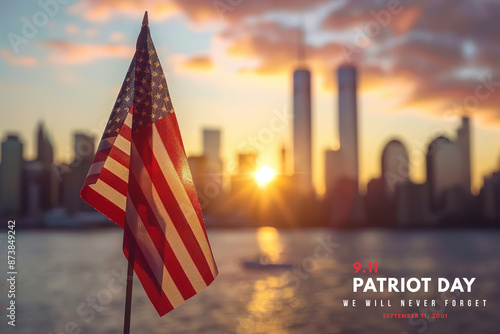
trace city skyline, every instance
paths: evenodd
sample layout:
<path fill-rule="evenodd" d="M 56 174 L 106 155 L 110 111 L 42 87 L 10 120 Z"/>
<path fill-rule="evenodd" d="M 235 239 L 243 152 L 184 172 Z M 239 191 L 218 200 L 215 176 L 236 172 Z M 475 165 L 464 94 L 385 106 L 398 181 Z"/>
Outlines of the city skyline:
<path fill-rule="evenodd" d="M 479 4 L 476 10 L 467 11 L 467 3 L 461 3 L 462 12 L 449 11 L 467 22 L 487 22 L 476 36 L 451 26 L 454 38 L 446 40 L 446 29 L 439 24 L 439 18 L 432 14 L 435 9 L 455 8 L 456 4 L 446 1 L 440 4 L 424 3 L 401 8 L 386 25 L 379 24 L 380 33 L 369 37 L 369 44 L 357 45 L 368 25 L 389 9 L 372 4 L 355 11 L 357 5 L 340 1 L 303 4 L 278 1 L 271 4 L 254 5 L 245 3 L 221 15 L 215 8 L 186 3 L 160 6 L 151 2 L 151 29 L 155 31 L 156 43 L 165 69 L 188 155 L 198 155 L 202 150 L 200 128 L 219 127 L 226 136 L 220 152 L 224 160 L 236 162 L 235 152 L 242 147 L 252 147 L 252 140 L 267 135 L 275 116 L 284 121 L 270 140 L 256 141 L 261 164 L 280 170 L 280 159 L 275 153 L 284 145 L 292 153 L 292 120 L 287 118 L 293 111 L 291 92 L 292 70 L 298 66 L 296 54 L 300 25 L 307 36 L 304 50 L 311 75 L 313 181 L 319 193 L 323 193 L 324 149 L 338 149 L 336 67 L 346 61 L 346 47 L 359 69 L 358 115 L 360 168 L 359 177 L 362 191 L 371 179 L 379 174 L 377 159 L 386 143 L 395 137 L 401 140 L 411 155 L 423 162 L 427 144 L 439 133 L 451 137 L 466 104 L 472 105 L 472 187 L 476 194 L 482 183 L 482 176 L 495 170 L 500 156 L 500 132 L 497 118 L 498 104 L 497 64 L 487 56 L 490 46 L 483 40 L 490 38 L 496 21 L 488 16 L 495 4 Z M 15 48 L 8 37 L 0 41 L 0 70 L 4 75 L 0 83 L 4 102 L 0 132 L 17 131 L 25 144 L 26 159 L 33 159 L 35 152 L 32 129 L 41 118 L 52 135 L 57 162 L 71 160 L 71 132 L 82 130 L 99 138 L 133 51 L 135 32 L 143 12 L 132 2 L 124 1 L 121 9 L 79 1 L 59 6 L 57 12 L 29 38 Z M 31 22 L 34 14 L 45 11 L 36 3 L 7 6 L 11 11 L 5 11 L 0 26 L 6 37 L 10 33 L 23 36 L 24 18 Z M 413 181 L 422 183 L 425 178 L 425 163 L 418 163 L 411 171 Z M 436 31 L 433 41 L 421 40 L 419 33 L 427 33 Z M 293 158 L 287 159 L 287 171 L 293 170 Z M 408 51 L 414 49 L 419 61 L 404 62 L 415 58 Z M 255 23 L 245 22 L 244 17 L 257 19 Z"/>
<path fill-rule="evenodd" d="M 23 141 L 22 137 L 16 131 L 7 131 L 1 138 L 2 142 L 14 139 L 20 143 L 22 148 L 24 162 L 39 161 L 60 166 L 69 165 L 80 159 L 77 152 L 83 150 L 85 155 L 94 154 L 95 147 L 78 147 L 78 138 L 85 137 L 91 140 L 98 140 L 89 132 L 75 131 L 71 134 L 75 139 L 73 145 L 73 152 L 68 160 L 58 161 L 54 159 L 58 151 L 52 148 L 57 145 L 52 143 L 50 130 L 41 119 L 34 130 L 32 137 L 38 139 L 31 142 Z M 212 127 L 200 128 L 201 140 L 201 154 L 188 154 L 189 158 L 206 157 L 211 174 L 218 175 L 222 180 L 229 176 L 238 174 L 238 156 L 242 154 L 255 154 L 257 158 L 263 152 L 256 149 L 245 149 L 233 152 L 235 163 L 230 159 L 219 154 L 224 143 L 222 139 L 223 129 Z M 372 164 L 379 164 L 373 177 L 369 179 L 365 186 L 372 180 L 384 174 L 384 167 L 379 162 L 384 156 L 389 145 L 395 143 L 403 146 L 405 160 L 409 161 L 408 175 L 397 176 L 416 183 L 428 183 L 428 166 L 425 160 L 435 142 L 445 144 L 451 139 L 453 144 L 460 145 L 462 139 L 460 137 L 466 130 L 467 138 L 469 138 L 471 118 L 462 116 L 458 125 L 451 128 L 456 131 L 456 135 L 452 132 L 445 135 L 441 133 L 431 140 L 424 142 L 422 152 L 424 169 L 424 180 L 412 178 L 412 169 L 421 164 L 420 160 L 416 162 L 411 160 L 404 141 L 400 141 L 400 137 L 392 136 L 382 147 L 376 160 Z M 294 176 L 293 161 L 288 160 L 289 154 L 293 152 L 293 145 L 287 146 L 283 145 L 281 149 L 274 152 L 275 157 L 278 162 L 277 167 L 263 164 L 256 158 L 256 168 L 271 167 L 276 174 Z M 467 157 L 460 159 L 466 159 L 466 170 L 456 172 L 470 175 L 471 171 L 470 151 L 474 151 L 474 147 L 470 144 L 471 140 L 467 139 L 468 147 Z M 500 158 L 491 170 L 480 176 L 482 181 L 500 169 Z M 319 161 L 324 165 L 328 165 L 328 153 L 337 153 L 341 151 L 337 150 L 331 150 L 323 151 L 323 161 Z M 32 156 L 32 159 L 27 158 L 25 147 L 31 145 L 38 148 Z M 468 176 L 462 183 L 466 188 L 470 188 L 472 194 L 477 194 L 471 184 L 471 180 Z M 345 173 L 345 165 L 339 164 L 335 173 L 341 176 Z M 323 184 L 319 187 L 328 187 L 328 176 L 324 175 L 321 177 Z M 330 163 L 332 167 L 336 163 L 342 163 L 338 158 L 333 158 Z M 366 194 L 366 187 L 360 187 L 360 194 Z M 316 194 L 322 196 L 323 192 L 315 190 Z M 286 168 L 287 172 L 283 172 L 285 165 L 291 165 Z M 393 166 L 393 170 L 398 167 Z M 63 173 L 68 172 L 63 169 Z M 446 169 L 441 172 L 445 173 Z"/>
<path fill-rule="evenodd" d="M 346 227 L 380 227 L 485 226 L 498 221 L 500 214 L 498 210 L 500 163 L 492 174 L 484 175 L 485 185 L 478 196 L 473 196 L 470 190 L 470 138 L 469 117 L 462 117 L 461 123 L 456 129 L 456 135 L 451 137 L 438 136 L 427 147 L 425 163 L 427 177 L 425 183 L 414 183 L 408 176 L 412 168 L 412 161 L 404 144 L 397 140 L 391 140 L 385 146 L 379 158 L 380 174 L 369 182 L 366 194 L 359 195 L 355 177 L 343 164 L 343 159 L 350 154 L 337 155 L 338 151 L 326 151 L 325 163 L 335 176 L 326 186 L 328 190 L 324 198 L 315 198 L 304 184 L 300 170 L 297 174 L 275 173 L 266 167 L 262 168 L 258 165 L 258 152 L 239 151 L 237 168 L 231 175 L 224 171 L 220 153 L 223 135 L 220 130 L 211 128 L 202 129 L 204 153 L 198 156 L 187 156 L 201 205 L 210 226 L 258 226 L 265 225 L 287 227 L 329 226 L 341 228 Z M 23 144 L 16 135 L 9 134 L 2 142 L 2 158 L 5 163 L 0 164 L 0 214 L 14 214 L 24 216 L 26 227 L 75 226 L 103 223 L 104 219 L 81 200 L 79 190 L 92 162 L 95 149 L 95 138 L 79 132 L 74 132 L 74 159 L 63 164 L 54 164 L 53 159 L 53 147 L 44 125 L 41 121 L 35 130 L 37 151 L 36 160 L 23 160 Z M 282 150 L 275 154 L 286 160 L 286 153 Z M 328 161 L 329 153 L 334 153 L 334 160 Z M 339 165 L 334 164 L 336 158 Z M 233 221 L 237 217 L 238 224 Z"/>

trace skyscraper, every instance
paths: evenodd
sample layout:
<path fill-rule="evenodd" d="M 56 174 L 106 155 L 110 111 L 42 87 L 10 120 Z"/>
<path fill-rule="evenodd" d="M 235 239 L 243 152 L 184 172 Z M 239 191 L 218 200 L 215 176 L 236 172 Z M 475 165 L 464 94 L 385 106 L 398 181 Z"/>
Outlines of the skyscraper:
<path fill-rule="evenodd" d="M 469 192 L 471 188 L 471 162 L 470 155 L 471 157 L 470 148 L 470 132 L 469 117 L 463 116 L 461 125 L 457 131 L 457 140 L 459 145 L 462 152 L 463 175 L 462 178 L 462 186 Z"/>
<path fill-rule="evenodd" d="M 220 130 L 216 129 L 203 129 L 203 155 L 210 161 L 214 163 L 219 163 L 221 159 L 220 157 L 221 135 Z"/>
<path fill-rule="evenodd" d="M 409 159 L 407 151 L 404 145 L 398 140 L 392 140 L 384 147 L 381 160 L 381 177 L 383 181 L 384 189 L 385 193 L 388 197 L 392 197 L 398 185 L 405 182 L 409 179 Z"/>
<path fill-rule="evenodd" d="M 461 120 L 461 125 L 457 131 L 456 140 L 450 140 L 444 137 L 437 137 L 428 147 L 426 167 L 427 169 L 427 182 L 429 186 L 429 197 L 431 205 L 431 209 L 436 212 L 440 211 L 445 214 L 458 214 L 466 212 L 469 208 L 471 203 L 471 174 L 470 151 L 470 131 L 469 118 L 465 115 Z"/>
<path fill-rule="evenodd" d="M 311 75 L 308 69 L 302 68 L 296 70 L 293 75 L 293 107 L 294 119 L 293 123 L 294 177 L 299 190 L 303 193 L 309 193 L 312 189 L 312 145 L 311 122 Z"/>
<path fill-rule="evenodd" d="M 46 132 L 44 127 L 43 122 L 39 122 L 38 126 L 37 137 L 37 158 L 36 160 L 41 162 L 45 164 L 53 164 L 53 148 L 48 136 Z"/>
<path fill-rule="evenodd" d="M 359 194 L 358 165 L 358 145 L 357 122 L 357 69 L 352 65 L 347 64 L 339 67 L 337 72 L 338 86 L 339 141 L 340 147 L 337 151 L 325 151 L 325 158 L 326 203 L 331 211 L 330 220 L 333 225 L 340 226 L 349 222 L 357 222 L 362 220 L 363 214 L 363 205 Z"/>
<path fill-rule="evenodd" d="M 0 214 L 20 214 L 22 209 L 22 179 L 23 157 L 23 144 L 16 135 L 10 135 L 2 142 L 1 149 L 1 159 L 0 176 L 1 180 L 0 197 Z"/>
<path fill-rule="evenodd" d="M 287 165 L 287 156 L 286 147 L 283 145 L 280 152 L 280 173 L 283 175 L 285 175 L 287 170 L 286 163 Z"/>
<path fill-rule="evenodd" d="M 220 194 L 222 193 L 223 181 L 223 171 L 221 155 L 221 131 L 217 129 L 203 129 L 203 155 L 206 159 L 206 167 L 207 177 L 211 182 L 213 187 L 217 189 L 217 193 Z"/>
<path fill-rule="evenodd" d="M 54 208 L 58 204 L 59 188 L 58 182 L 54 173 L 53 164 L 53 147 L 48 135 L 42 122 L 40 121 L 36 135 L 37 141 L 37 159 L 38 169 L 40 170 L 38 180 L 40 196 L 39 195 L 40 208 L 44 211 Z M 32 163 L 30 168 L 36 165 Z"/>
<path fill-rule="evenodd" d="M 347 64 L 339 67 L 337 72 L 338 82 L 338 102 L 339 124 L 339 135 L 340 149 L 342 156 L 345 176 L 354 182 L 358 186 L 358 148 L 357 103 L 357 70 L 353 65 Z"/>
<path fill-rule="evenodd" d="M 371 225 L 386 226 L 394 226 L 398 218 L 397 213 L 398 207 L 401 203 L 406 205 L 408 203 L 399 201 L 395 196 L 396 192 L 400 186 L 406 185 L 405 191 L 418 188 L 409 185 L 409 159 L 407 151 L 403 144 L 397 140 L 392 140 L 387 143 L 383 150 L 381 158 L 381 174 L 379 178 L 373 179 L 368 183 L 365 199 L 366 218 Z M 405 213 L 410 212 L 402 207 Z M 407 194 L 403 191 L 399 192 L 403 194 Z"/>
<path fill-rule="evenodd" d="M 68 173 L 64 174 L 64 180 L 63 203 L 68 213 L 75 213 L 81 211 L 94 210 L 82 200 L 79 193 L 92 163 L 94 154 L 95 146 L 94 137 L 81 133 L 74 133 L 74 161 L 70 164 Z"/>
<path fill-rule="evenodd" d="M 429 186 L 429 197 L 432 211 L 439 211 L 444 209 L 446 196 L 446 192 L 455 187 L 460 187 L 465 193 L 466 189 L 463 186 L 463 181 L 464 169 L 462 153 L 460 146 L 456 141 L 452 141 L 445 137 L 441 136 L 432 141 L 429 146 L 426 157 L 427 182 Z"/>

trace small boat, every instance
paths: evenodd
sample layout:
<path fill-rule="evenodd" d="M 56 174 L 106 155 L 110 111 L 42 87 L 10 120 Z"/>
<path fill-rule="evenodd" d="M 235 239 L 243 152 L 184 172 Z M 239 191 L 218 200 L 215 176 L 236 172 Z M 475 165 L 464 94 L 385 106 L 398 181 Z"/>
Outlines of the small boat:
<path fill-rule="evenodd" d="M 251 260 L 247 260 L 242 262 L 243 266 L 247 269 L 289 269 L 293 268 L 293 264 L 289 263 L 274 263 L 269 260 L 269 258 L 265 255 L 261 255 L 256 258 L 257 259 Z"/>

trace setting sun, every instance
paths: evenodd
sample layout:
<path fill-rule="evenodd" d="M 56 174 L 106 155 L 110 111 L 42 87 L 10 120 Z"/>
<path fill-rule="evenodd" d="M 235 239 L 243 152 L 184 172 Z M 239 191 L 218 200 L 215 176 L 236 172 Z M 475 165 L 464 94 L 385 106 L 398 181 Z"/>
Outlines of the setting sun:
<path fill-rule="evenodd" d="M 275 174 L 274 170 L 269 167 L 262 167 L 256 172 L 255 177 L 258 184 L 261 187 L 265 185 L 269 182 L 275 177 Z"/>

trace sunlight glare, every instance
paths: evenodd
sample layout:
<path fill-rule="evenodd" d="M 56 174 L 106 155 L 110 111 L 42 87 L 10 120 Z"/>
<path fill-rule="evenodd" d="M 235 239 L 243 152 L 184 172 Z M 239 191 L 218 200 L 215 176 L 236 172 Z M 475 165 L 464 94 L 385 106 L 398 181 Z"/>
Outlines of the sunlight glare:
<path fill-rule="evenodd" d="M 256 172 L 255 177 L 258 184 L 258 185 L 262 187 L 272 180 L 275 176 L 275 172 L 269 167 L 262 167 Z"/>

